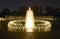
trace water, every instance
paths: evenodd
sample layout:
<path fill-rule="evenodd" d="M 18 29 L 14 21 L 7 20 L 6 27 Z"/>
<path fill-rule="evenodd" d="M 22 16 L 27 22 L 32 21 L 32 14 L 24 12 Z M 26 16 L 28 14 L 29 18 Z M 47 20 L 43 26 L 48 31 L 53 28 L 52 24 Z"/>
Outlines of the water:
<path fill-rule="evenodd" d="M 55 29 L 57 30 L 53 29 L 55 30 L 48 32 L 28 32 L 30 33 L 26 32 L 8 32 L 6 28 L 5 30 L 6 24 L 7 26 L 6 22 L 0 22 L 0 26 L 2 26 L 2 28 L 0 30 L 0 39 L 60 39 L 60 28 L 59 30 Z M 4 30 L 3 28 L 4 26 Z"/>
<path fill-rule="evenodd" d="M 60 31 L 56 31 L 52 32 L 35 32 L 31 33 L 21 32 L 1 32 L 0 35 L 0 39 L 56 39 L 60 38 Z"/>
<path fill-rule="evenodd" d="M 27 9 L 26 16 L 26 23 L 25 24 L 26 32 L 33 32 L 34 24 L 34 15 L 32 9 L 31 11 L 31 7 L 30 6 L 28 11 Z"/>

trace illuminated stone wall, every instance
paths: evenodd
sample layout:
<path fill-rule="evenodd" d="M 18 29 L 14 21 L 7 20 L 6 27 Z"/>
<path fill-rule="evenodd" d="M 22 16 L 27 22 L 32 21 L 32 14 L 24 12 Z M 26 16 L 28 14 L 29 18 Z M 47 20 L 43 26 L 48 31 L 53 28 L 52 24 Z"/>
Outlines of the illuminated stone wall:
<path fill-rule="evenodd" d="M 54 20 L 54 16 L 34 16 L 34 19 L 37 20 L 49 20 L 53 21 Z M 13 20 L 11 19 L 15 20 L 20 19 L 21 20 L 25 20 L 26 19 L 25 16 L 5 16 L 6 19 L 11 20 L 9 19 Z"/>

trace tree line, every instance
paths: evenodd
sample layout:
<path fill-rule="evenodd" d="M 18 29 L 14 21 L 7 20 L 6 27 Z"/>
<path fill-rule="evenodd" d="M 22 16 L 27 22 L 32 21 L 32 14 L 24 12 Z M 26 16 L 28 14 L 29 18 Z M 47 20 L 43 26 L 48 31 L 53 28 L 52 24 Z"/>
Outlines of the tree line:
<path fill-rule="evenodd" d="M 37 6 L 33 6 L 35 7 L 31 7 L 33 11 L 35 16 L 39 16 L 44 15 L 53 16 L 60 17 L 60 8 L 56 8 L 48 6 L 45 8 L 44 8 L 40 6 L 39 7 Z M 1 12 L 0 13 L 0 17 L 4 17 L 6 15 L 14 15 L 19 16 L 17 15 L 21 16 L 25 16 L 26 14 L 27 9 L 28 11 L 28 7 L 24 6 L 20 7 L 19 6 L 18 10 L 10 11 L 11 10 L 7 8 L 3 8 Z"/>

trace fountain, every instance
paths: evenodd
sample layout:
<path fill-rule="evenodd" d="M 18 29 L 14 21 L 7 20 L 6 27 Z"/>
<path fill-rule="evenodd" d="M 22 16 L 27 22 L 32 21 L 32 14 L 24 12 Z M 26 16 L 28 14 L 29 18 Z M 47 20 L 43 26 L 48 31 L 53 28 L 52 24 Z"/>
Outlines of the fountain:
<path fill-rule="evenodd" d="M 37 32 L 35 31 L 39 32 L 43 31 L 44 32 L 51 31 L 51 23 L 49 21 L 43 20 L 37 19 L 39 20 L 33 19 L 35 18 L 33 13 L 33 9 L 32 11 L 30 6 L 26 13 L 26 19 L 22 20 L 21 21 L 21 17 L 19 20 L 13 20 L 8 23 L 8 31 L 12 31 L 16 32 L 14 31 L 19 32 L 21 31 L 26 32 Z M 25 18 L 25 17 L 24 16 L 24 18 Z"/>
<path fill-rule="evenodd" d="M 32 9 L 31 11 L 31 7 L 30 6 L 28 11 L 27 9 L 26 16 L 26 23 L 25 24 L 26 32 L 33 32 L 34 26 L 34 15 Z"/>

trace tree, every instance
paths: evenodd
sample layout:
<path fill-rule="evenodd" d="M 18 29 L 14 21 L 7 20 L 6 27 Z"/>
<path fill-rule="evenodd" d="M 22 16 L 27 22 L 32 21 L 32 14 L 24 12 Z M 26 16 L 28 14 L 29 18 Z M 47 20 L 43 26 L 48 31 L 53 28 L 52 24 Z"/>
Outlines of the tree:
<path fill-rule="evenodd" d="M 54 16 L 57 11 L 56 8 L 53 8 L 49 6 L 47 6 L 46 9 L 47 15 L 51 15 Z"/>
<path fill-rule="evenodd" d="M 8 8 L 4 8 L 1 12 L 1 15 L 5 16 L 3 15 L 9 15 L 10 10 Z"/>

